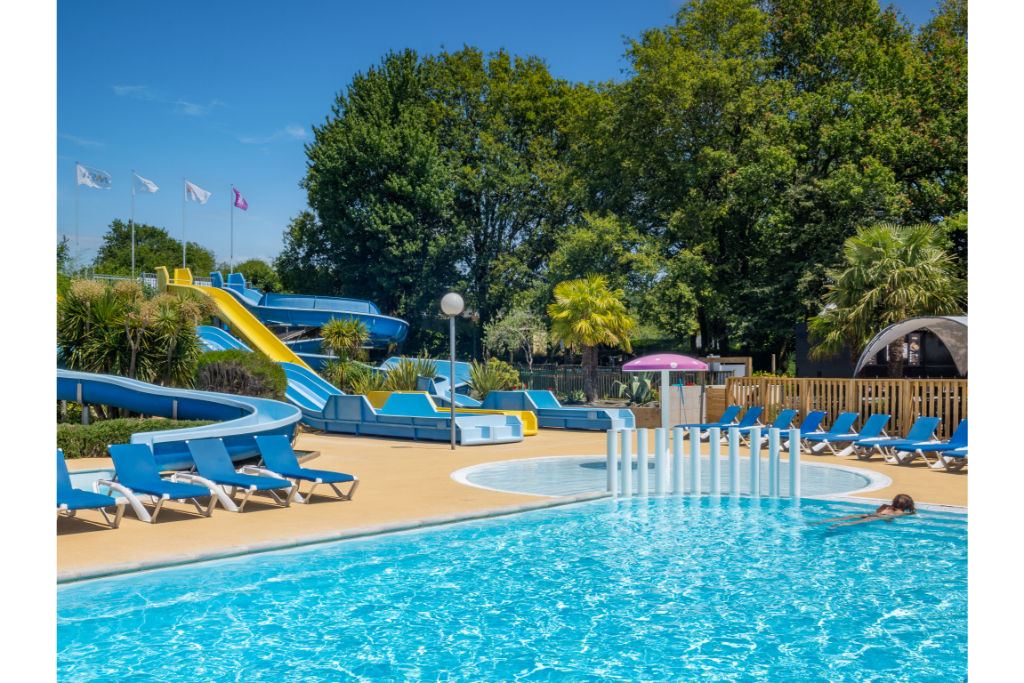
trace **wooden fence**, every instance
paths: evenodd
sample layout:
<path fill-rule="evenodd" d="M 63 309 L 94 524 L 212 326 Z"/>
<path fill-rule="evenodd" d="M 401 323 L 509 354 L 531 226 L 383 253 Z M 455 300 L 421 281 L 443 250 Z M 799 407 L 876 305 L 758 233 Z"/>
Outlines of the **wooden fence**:
<path fill-rule="evenodd" d="M 725 382 L 725 404 L 745 407 L 762 406 L 765 410 L 761 422 L 769 422 L 784 408 L 798 409 L 797 423 L 811 410 L 822 410 L 827 413 L 823 425 L 827 428 L 841 412 L 858 412 L 863 417 L 877 413 L 891 414 L 885 430 L 890 435 L 905 435 L 916 418 L 923 416 L 939 417 L 943 420 L 936 432 L 937 437 L 948 439 L 961 420 L 967 417 L 967 380 L 917 379 L 846 379 L 753 377 L 749 378 L 728 378 Z M 854 428 L 858 428 L 863 420 L 858 420 Z"/>

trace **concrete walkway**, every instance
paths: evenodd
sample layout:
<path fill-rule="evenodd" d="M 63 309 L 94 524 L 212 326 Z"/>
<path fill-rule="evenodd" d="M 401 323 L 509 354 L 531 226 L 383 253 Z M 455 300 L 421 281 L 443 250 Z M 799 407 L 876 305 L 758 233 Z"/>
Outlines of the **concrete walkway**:
<path fill-rule="evenodd" d="M 421 520 L 476 515 L 553 502 L 548 497 L 502 493 L 459 484 L 450 477 L 453 471 L 479 463 L 557 455 L 604 455 L 605 433 L 541 429 L 539 434 L 514 444 L 462 447 L 453 452 L 448 444 L 338 435 L 300 434 L 295 449 L 320 453 L 306 466 L 351 473 L 361 481 L 352 501 L 343 502 L 318 495 L 310 505 L 294 504 L 285 510 L 263 495 L 250 499 L 243 514 L 230 513 L 218 507 L 210 518 L 198 516 L 191 505 L 176 503 L 166 505 L 156 524 L 140 523 L 129 509 L 118 530 L 103 526 L 99 512 L 86 510 L 73 519 L 57 518 L 58 573 L 65 577 L 111 565 L 157 562 L 186 554 L 216 553 L 243 546 L 277 543 L 314 535 L 324 537 L 381 526 L 396 528 Z M 868 463 L 849 457 L 803 455 L 804 461 L 840 464 L 876 470 L 893 479 L 890 487 L 866 493 L 864 497 L 888 499 L 901 492 L 910 494 L 916 502 L 967 506 L 967 474 L 931 470 L 922 464 L 901 467 L 887 464 L 878 456 Z M 67 460 L 71 471 L 112 466 L 108 458 Z M 317 493 L 333 494 L 329 487 L 320 486 Z"/>

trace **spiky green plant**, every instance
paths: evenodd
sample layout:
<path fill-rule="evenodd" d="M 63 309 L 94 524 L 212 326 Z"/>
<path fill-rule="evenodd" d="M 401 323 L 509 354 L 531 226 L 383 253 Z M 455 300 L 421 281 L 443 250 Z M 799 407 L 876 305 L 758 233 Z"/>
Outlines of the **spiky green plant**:
<path fill-rule="evenodd" d="M 352 318 L 332 318 L 321 329 L 323 344 L 328 350 L 342 360 L 361 360 L 366 356 L 363 347 L 369 339 L 369 333 L 367 328 L 360 320 Z"/>
<path fill-rule="evenodd" d="M 388 369 L 385 384 L 386 391 L 414 391 L 417 387 L 417 379 L 421 376 L 433 379 L 437 376 L 436 364 L 433 360 L 423 357 L 412 358 L 402 357 L 397 363 Z"/>
<path fill-rule="evenodd" d="M 626 398 L 630 405 L 643 405 L 654 400 L 654 391 L 651 382 L 650 374 L 645 373 L 636 373 L 630 380 L 629 384 L 619 381 L 613 382 L 613 389 L 617 388 L 617 395 L 621 398 Z"/>
<path fill-rule="evenodd" d="M 510 365 L 492 357 L 485 365 L 474 360 L 470 368 L 469 386 L 473 397 L 483 401 L 491 391 L 500 391 L 510 389 L 517 385 L 519 380 L 518 374 Z"/>

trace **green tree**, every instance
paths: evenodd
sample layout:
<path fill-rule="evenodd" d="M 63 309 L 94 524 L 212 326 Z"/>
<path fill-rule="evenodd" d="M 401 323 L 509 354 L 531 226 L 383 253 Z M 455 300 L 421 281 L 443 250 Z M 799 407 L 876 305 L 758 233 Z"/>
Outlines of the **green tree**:
<path fill-rule="evenodd" d="M 283 291 L 295 293 L 333 295 L 341 292 L 340 286 L 333 275 L 332 252 L 326 249 L 321 241 L 324 237 L 323 228 L 312 212 L 304 211 L 291 220 L 284 234 L 284 247 L 274 261 L 274 267 L 280 278 Z"/>
<path fill-rule="evenodd" d="M 282 291 L 281 281 L 273 267 L 260 259 L 250 259 L 236 265 L 233 270 L 243 275 L 249 287 L 265 292 L 273 293 Z"/>
<path fill-rule="evenodd" d="M 285 253 L 279 260 L 287 287 L 298 287 L 294 276 L 312 268 L 318 293 L 370 298 L 387 314 L 413 318 L 412 313 L 428 310 L 445 289 L 459 281 L 455 268 L 459 249 L 457 231 L 451 213 L 454 196 L 452 171 L 437 137 L 444 124 L 439 108 L 430 95 L 433 79 L 433 63 L 421 61 L 414 51 L 387 54 L 379 66 L 355 75 L 346 92 L 338 95 L 328 120 L 313 129 L 314 141 L 306 145 L 307 173 L 302 183 L 315 219 L 303 215 L 286 233 Z"/>
<path fill-rule="evenodd" d="M 143 272 L 154 272 L 159 265 L 172 268 L 181 261 L 182 247 L 181 242 L 169 236 L 166 230 L 151 225 L 135 223 L 135 254 L 136 274 Z M 115 218 L 105 235 L 93 263 L 96 270 L 105 274 L 131 275 L 131 226 L 127 223 Z M 213 252 L 193 242 L 187 242 L 187 263 L 193 273 L 204 277 L 215 268 L 215 260 Z"/>
<path fill-rule="evenodd" d="M 631 351 L 629 332 L 635 325 L 635 320 L 628 315 L 623 301 L 624 293 L 621 289 L 609 290 L 606 277 L 592 274 L 586 278 L 559 283 L 555 288 L 553 303 L 548 306 L 548 314 L 551 319 L 551 335 L 554 341 L 563 343 L 571 350 L 581 349 L 584 381 L 584 393 L 588 402 L 595 400 L 597 395 L 598 346 L 603 345 L 622 347 L 627 352 Z"/>
<path fill-rule="evenodd" d="M 860 227 L 886 217 L 903 222 L 940 222 L 966 208 L 966 35 L 961 2 L 944 2 L 937 17 L 917 35 L 891 10 L 882 11 L 874 0 L 853 0 L 839 4 L 799 0 L 695 0 L 682 6 L 673 25 L 651 30 L 629 44 L 627 56 L 634 71 L 624 83 L 600 87 L 578 120 L 589 129 L 573 152 L 594 208 L 617 213 L 660 244 L 665 261 L 686 250 L 708 265 L 707 286 L 691 287 L 704 350 L 726 352 L 740 348 L 770 348 L 783 353 L 792 348 L 794 324 L 812 313 L 826 282 L 826 271 L 840 263 L 842 242 Z"/>
<path fill-rule="evenodd" d="M 961 313 L 966 300 L 966 283 L 956 276 L 953 260 L 942 247 L 942 232 L 929 224 L 899 226 L 887 222 L 861 229 L 844 244 L 845 268 L 829 271 L 830 284 L 824 299 L 827 309 L 809 322 L 811 337 L 816 344 L 812 349 L 812 357 L 834 356 L 845 344 L 851 348 L 851 360 L 854 364 L 864 347 L 873 336 L 886 327 L 911 317 L 930 315 L 948 315 Z M 902 377 L 902 340 L 896 340 L 889 347 L 889 377 Z"/>
<path fill-rule="evenodd" d="M 511 364 L 513 351 L 523 351 L 529 369 L 532 374 L 534 352 L 536 348 L 546 349 L 548 342 L 547 328 L 541 316 L 528 309 L 518 308 L 484 325 L 485 346 L 497 352 L 508 352 Z"/>

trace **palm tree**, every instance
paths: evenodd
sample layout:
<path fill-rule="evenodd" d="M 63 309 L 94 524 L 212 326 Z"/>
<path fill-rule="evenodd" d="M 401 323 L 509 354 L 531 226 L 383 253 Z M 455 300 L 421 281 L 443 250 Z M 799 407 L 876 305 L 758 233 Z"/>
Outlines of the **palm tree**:
<path fill-rule="evenodd" d="M 592 275 L 585 278 L 561 282 L 554 289 L 555 300 L 547 309 L 552 322 L 551 335 L 555 342 L 562 342 L 571 350 L 581 349 L 584 381 L 584 394 L 589 403 L 597 398 L 598 347 L 602 344 L 621 347 L 628 352 L 632 352 L 628 333 L 636 324 L 635 320 L 627 314 L 623 301 L 624 293 L 621 289 L 610 290 L 606 276 Z"/>
<path fill-rule="evenodd" d="M 845 269 L 828 271 L 831 282 L 824 297 L 827 309 L 809 322 L 811 340 L 817 342 L 810 354 L 813 359 L 834 356 L 845 344 L 850 347 L 852 364 L 872 337 L 887 326 L 915 316 L 956 314 L 962 311 L 966 296 L 966 282 L 955 275 L 953 259 L 942 247 L 940 231 L 927 224 L 901 226 L 890 223 L 881 223 L 858 230 L 857 234 L 846 241 L 844 248 Z M 889 347 L 889 377 L 902 377 L 903 340 L 896 340 Z"/>
<path fill-rule="evenodd" d="M 363 357 L 362 347 L 369 339 L 369 334 L 367 328 L 360 320 L 352 318 L 332 318 L 321 329 L 321 334 L 323 338 L 323 344 L 343 361 L 354 360 L 359 360 Z"/>

